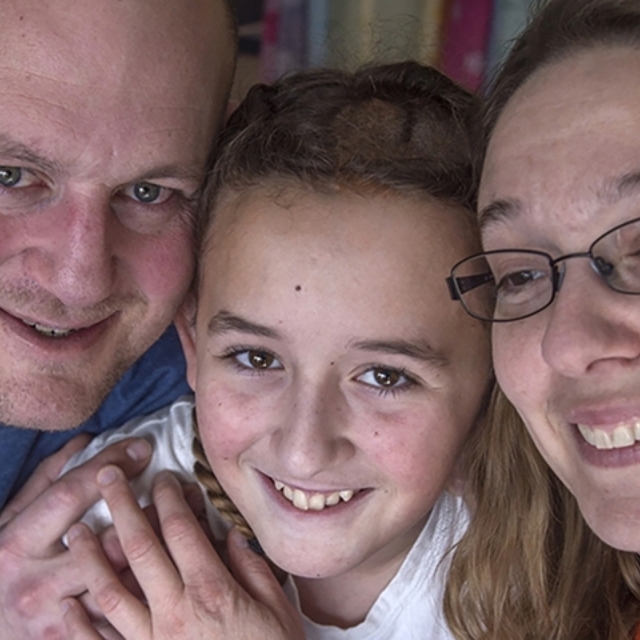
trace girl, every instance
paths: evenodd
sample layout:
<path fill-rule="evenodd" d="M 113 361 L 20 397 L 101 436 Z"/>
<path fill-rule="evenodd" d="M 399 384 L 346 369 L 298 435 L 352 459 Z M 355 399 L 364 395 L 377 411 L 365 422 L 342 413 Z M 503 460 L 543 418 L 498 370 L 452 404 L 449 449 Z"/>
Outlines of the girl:
<path fill-rule="evenodd" d="M 303 614 L 308 639 L 372 639 L 451 638 L 440 611 L 447 554 L 467 524 L 467 510 L 454 481 L 461 452 L 480 413 L 490 380 L 489 345 L 485 327 L 448 299 L 445 280 L 450 265 L 478 247 L 473 222 L 474 182 L 472 141 L 478 101 L 434 69 L 406 63 L 347 73 L 336 71 L 309 71 L 251 91 L 224 131 L 211 183 L 211 203 L 201 221 L 197 296 L 185 303 L 177 323 L 188 362 L 188 379 L 197 400 L 192 424 L 193 399 L 185 397 L 161 414 L 137 422 L 115 436 L 152 434 L 161 450 L 174 452 L 181 447 L 168 442 L 195 437 L 196 475 L 216 507 L 210 517 L 217 535 L 224 534 L 221 515 L 241 525 L 244 518 L 270 561 L 292 577 L 284 586 Z M 132 606 L 126 615 L 154 620 L 155 610 Z M 112 623 L 126 637 L 124 617 L 106 612 Z M 190 470 L 193 460 L 181 452 L 177 464 Z M 147 473 L 169 465 L 158 456 Z M 71 551 L 86 549 L 74 538 Z M 153 587 L 140 580 L 143 591 Z"/>

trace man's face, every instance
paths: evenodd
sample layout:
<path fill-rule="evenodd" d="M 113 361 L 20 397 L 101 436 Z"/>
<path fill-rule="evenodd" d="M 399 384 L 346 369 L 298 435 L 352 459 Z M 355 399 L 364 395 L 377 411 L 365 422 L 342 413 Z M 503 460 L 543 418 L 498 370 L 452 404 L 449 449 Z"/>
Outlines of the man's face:
<path fill-rule="evenodd" d="M 105 0 L 5 1 L 0 33 L 0 422 L 39 429 L 65 429 L 76 425 L 91 414 L 123 372 L 160 336 L 171 320 L 189 284 L 193 267 L 190 218 L 215 129 L 220 118 L 232 69 L 232 43 L 222 3 L 140 0 L 124 3 Z"/>

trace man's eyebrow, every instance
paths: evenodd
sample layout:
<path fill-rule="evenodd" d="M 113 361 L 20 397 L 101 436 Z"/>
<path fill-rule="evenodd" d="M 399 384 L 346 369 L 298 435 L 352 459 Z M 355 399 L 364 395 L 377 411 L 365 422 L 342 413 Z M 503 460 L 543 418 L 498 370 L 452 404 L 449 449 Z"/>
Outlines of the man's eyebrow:
<path fill-rule="evenodd" d="M 280 339 L 281 335 L 272 328 L 252 322 L 240 316 L 224 311 L 220 311 L 211 318 L 207 326 L 207 336 L 220 335 L 225 333 L 234 331 L 259 336 L 276 339 Z"/>
<path fill-rule="evenodd" d="M 449 364 L 449 359 L 444 354 L 433 348 L 430 344 L 425 341 L 418 341 L 414 342 L 406 340 L 362 340 L 353 342 L 348 346 L 364 351 L 368 351 L 393 355 L 403 355 L 440 368 L 444 367 Z"/>
<path fill-rule="evenodd" d="M 522 212 L 522 206 L 518 201 L 510 199 L 504 199 L 502 200 L 497 200 L 480 209 L 478 215 L 478 221 L 481 231 L 490 226 L 515 218 Z"/>
<path fill-rule="evenodd" d="M 23 163 L 40 168 L 45 172 L 51 174 L 63 172 L 60 164 L 43 156 L 27 146 L 17 141 L 5 134 L 0 134 L 0 156 Z M 0 159 L 0 166 L 4 160 Z"/>
<path fill-rule="evenodd" d="M 151 181 L 161 179 L 173 179 L 189 181 L 197 184 L 201 183 L 204 177 L 204 167 L 197 167 L 194 165 L 166 164 L 153 168 L 137 177 L 136 181 Z"/>

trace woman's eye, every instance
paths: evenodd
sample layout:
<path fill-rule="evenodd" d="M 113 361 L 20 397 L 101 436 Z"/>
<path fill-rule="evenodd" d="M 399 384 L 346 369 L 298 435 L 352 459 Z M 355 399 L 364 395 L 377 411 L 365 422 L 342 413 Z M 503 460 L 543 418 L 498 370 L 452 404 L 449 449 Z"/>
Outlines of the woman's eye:
<path fill-rule="evenodd" d="M 173 190 L 152 183 L 144 182 L 139 182 L 126 187 L 124 191 L 127 196 L 143 204 L 162 204 L 171 197 Z"/>
<path fill-rule="evenodd" d="M 412 385 L 412 380 L 404 373 L 400 370 L 396 369 L 379 367 L 375 367 L 366 371 L 357 378 L 358 381 L 381 390 L 388 389 L 396 389 Z"/>
<path fill-rule="evenodd" d="M 282 365 L 278 359 L 272 354 L 268 352 L 256 350 L 246 350 L 235 354 L 235 358 L 239 364 L 246 368 L 260 370 L 277 369 L 281 369 Z"/>
<path fill-rule="evenodd" d="M 505 276 L 500 278 L 497 284 L 497 288 L 501 293 L 521 291 L 523 288 L 539 282 L 546 278 L 546 274 L 536 270 L 523 270 L 510 273 Z"/>

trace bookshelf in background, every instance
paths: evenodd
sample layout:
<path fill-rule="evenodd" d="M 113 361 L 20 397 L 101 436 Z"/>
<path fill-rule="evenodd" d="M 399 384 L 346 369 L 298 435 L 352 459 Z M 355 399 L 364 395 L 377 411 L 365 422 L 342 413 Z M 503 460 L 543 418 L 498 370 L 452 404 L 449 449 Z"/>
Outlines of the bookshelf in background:
<path fill-rule="evenodd" d="M 240 17 L 241 53 L 243 40 L 248 41 L 254 55 L 259 48 L 259 61 L 254 60 L 247 68 L 241 54 L 240 76 L 245 67 L 255 76 L 249 82 L 246 76 L 239 81 L 246 88 L 254 81 L 271 81 L 288 71 L 309 66 L 333 66 L 352 69 L 363 63 L 394 61 L 410 58 L 433 64 L 464 85 L 473 89 L 482 89 L 495 66 L 504 58 L 510 42 L 525 24 L 529 9 L 534 0 L 237 0 Z M 250 13 L 253 21 L 245 22 L 243 14 Z"/>

